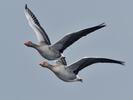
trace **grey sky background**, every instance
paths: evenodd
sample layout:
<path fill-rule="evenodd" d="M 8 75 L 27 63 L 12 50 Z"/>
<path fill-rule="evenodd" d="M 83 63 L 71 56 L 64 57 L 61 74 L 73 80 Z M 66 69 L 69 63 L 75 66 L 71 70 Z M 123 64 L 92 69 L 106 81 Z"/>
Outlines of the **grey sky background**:
<path fill-rule="evenodd" d="M 0 57 L 1 61 L 0 72 L 0 100 L 66 100 L 84 100 L 133 100 L 133 68 L 132 59 L 133 45 L 132 47 L 133 39 L 133 11 L 132 13 L 133 5 L 132 7 L 133 1 L 131 0 L 66 0 L 0 0 L 0 34 L 1 32 L 0 41 L 1 48 Z M 23 42 L 30 40 L 34 42 L 38 42 L 37 41 L 35 34 L 29 26 L 24 14 L 24 6 L 27 2 L 29 8 L 33 11 L 39 20 L 41 24 L 46 31 L 52 43 L 56 42 L 59 39 L 67 33 L 79 30 L 85 28 L 97 25 L 104 22 L 107 24 L 107 27 L 97 31 L 81 39 L 64 51 L 63 55 L 67 57 L 68 64 L 71 64 L 85 56 L 92 57 L 105 57 L 125 61 L 127 66 L 122 66 L 115 64 L 96 64 L 88 67 L 83 70 L 78 75 L 83 78 L 84 82 L 82 83 L 74 82 L 76 83 L 66 83 L 60 80 L 50 71 L 39 66 L 39 63 L 46 60 L 41 57 L 36 50 L 24 46 Z M 52 64 L 54 62 L 48 62 Z"/>

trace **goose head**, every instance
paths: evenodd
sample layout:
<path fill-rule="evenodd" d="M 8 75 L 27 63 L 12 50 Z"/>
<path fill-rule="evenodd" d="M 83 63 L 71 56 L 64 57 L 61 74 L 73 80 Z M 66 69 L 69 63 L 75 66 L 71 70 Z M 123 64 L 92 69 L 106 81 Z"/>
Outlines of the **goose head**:
<path fill-rule="evenodd" d="M 30 41 L 28 41 L 24 43 L 27 47 L 31 47 L 36 48 L 38 46 Z"/>
<path fill-rule="evenodd" d="M 28 41 L 24 43 L 26 46 L 31 47 L 33 46 L 33 43 L 30 41 Z"/>
<path fill-rule="evenodd" d="M 51 65 L 48 63 L 43 61 L 43 62 L 40 63 L 40 67 L 41 66 L 45 68 L 51 68 Z"/>

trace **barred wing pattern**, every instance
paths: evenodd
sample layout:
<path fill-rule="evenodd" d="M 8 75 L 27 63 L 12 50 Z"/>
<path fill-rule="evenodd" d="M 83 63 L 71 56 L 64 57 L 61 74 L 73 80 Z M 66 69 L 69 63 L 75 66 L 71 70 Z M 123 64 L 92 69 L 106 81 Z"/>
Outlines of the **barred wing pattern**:
<path fill-rule="evenodd" d="M 43 43 L 48 44 L 46 45 L 51 45 L 49 38 L 45 31 L 41 26 L 38 20 L 31 10 L 26 6 L 28 5 L 25 5 L 25 14 L 30 26 L 31 26 L 31 28 L 35 31 L 38 41 L 40 44 Z"/>

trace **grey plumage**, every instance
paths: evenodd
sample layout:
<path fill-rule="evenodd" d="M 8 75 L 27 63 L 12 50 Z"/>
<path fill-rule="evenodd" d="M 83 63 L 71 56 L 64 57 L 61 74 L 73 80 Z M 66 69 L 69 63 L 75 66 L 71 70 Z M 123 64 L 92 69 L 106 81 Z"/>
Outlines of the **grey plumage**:
<path fill-rule="evenodd" d="M 67 70 L 69 70 L 76 74 L 77 75 L 79 71 L 88 66 L 96 63 L 114 63 L 124 65 L 124 62 L 116 60 L 105 58 L 82 58 L 82 59 L 67 67 Z"/>
<path fill-rule="evenodd" d="M 65 35 L 62 39 L 58 41 L 54 44 L 52 45 L 48 36 L 45 31 L 41 26 L 39 22 L 33 13 L 27 6 L 26 4 L 25 7 L 25 14 L 30 26 L 34 30 L 38 40 L 39 44 L 40 45 L 30 42 L 32 41 L 25 42 L 25 45 L 29 47 L 35 48 L 40 54 L 43 57 L 49 60 L 55 60 L 61 57 L 64 50 L 78 40 L 84 36 L 85 36 L 90 33 L 102 28 L 105 27 L 105 24 L 103 23 L 99 25 L 89 28 L 84 29 L 76 32 L 74 32 L 70 34 Z M 64 62 L 63 62 L 64 64 L 66 63 Z"/>
<path fill-rule="evenodd" d="M 103 22 L 102 24 L 89 28 L 84 29 L 73 33 L 69 34 L 65 36 L 60 40 L 53 45 L 52 47 L 61 52 L 62 53 L 65 49 L 71 45 L 76 41 L 84 36 L 85 36 L 92 32 L 97 30 L 106 26 Z"/>
<path fill-rule="evenodd" d="M 61 57 L 56 61 L 56 65 L 57 64 L 67 65 L 67 63 L 65 59 L 66 58 L 62 56 L 63 57 Z"/>
<path fill-rule="evenodd" d="M 80 60 L 69 66 L 68 66 L 64 64 L 63 65 L 63 60 L 61 59 L 66 59 L 62 57 L 62 58 L 57 61 L 56 64 L 52 65 L 46 62 L 41 62 L 40 64 L 41 66 L 49 69 L 53 72 L 54 72 L 57 77 L 62 80 L 66 82 L 77 82 L 75 81 L 83 82 L 83 79 L 82 79 L 77 75 L 79 71 L 88 66 L 95 63 L 112 63 L 124 65 L 124 62 L 116 60 L 105 58 L 83 58 Z"/>
<path fill-rule="evenodd" d="M 36 34 L 40 34 L 40 37 L 38 35 L 38 38 L 42 38 L 41 37 L 42 35 L 43 39 L 41 40 L 39 39 L 37 40 L 41 43 L 39 44 L 44 43 L 48 45 L 51 45 L 51 43 L 48 36 L 45 31 L 41 26 L 38 20 L 31 10 L 27 7 L 27 3 L 25 6 L 25 13 L 27 17 L 29 17 L 29 20 L 31 26 L 36 33 Z M 36 28 L 36 32 L 35 30 Z M 27 16 L 27 14 L 28 14 L 28 15 Z M 28 19 L 28 18 L 27 18 L 27 19 Z"/>

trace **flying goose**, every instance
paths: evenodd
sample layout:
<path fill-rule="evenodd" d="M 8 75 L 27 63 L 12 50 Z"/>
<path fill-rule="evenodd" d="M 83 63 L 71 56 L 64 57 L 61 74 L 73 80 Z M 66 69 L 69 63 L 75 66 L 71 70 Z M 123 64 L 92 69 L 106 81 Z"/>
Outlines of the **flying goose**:
<path fill-rule="evenodd" d="M 35 48 L 40 54 L 40 55 L 46 59 L 51 60 L 55 60 L 61 57 L 64 50 L 78 40 L 82 37 L 87 35 L 88 34 L 101 28 L 105 27 L 105 24 L 103 23 L 99 25 L 89 28 L 84 29 L 76 32 L 71 33 L 66 35 L 61 39 L 54 44 L 52 45 L 48 36 L 45 31 L 41 26 L 39 22 L 33 13 L 27 6 L 27 3 L 25 6 L 25 14 L 30 26 L 34 30 L 38 40 L 39 44 L 32 43 L 31 41 L 25 42 L 24 44 L 29 47 Z"/>
<path fill-rule="evenodd" d="M 79 72 L 79 71 L 88 66 L 96 63 L 114 63 L 124 65 L 124 62 L 116 60 L 105 58 L 83 58 L 80 60 L 76 62 L 69 66 L 66 65 L 66 63 L 64 63 L 64 59 L 66 58 L 62 57 L 58 60 L 60 61 L 57 61 L 55 65 L 52 65 L 46 62 L 41 62 L 40 65 L 41 66 L 45 68 L 47 68 L 54 72 L 57 77 L 62 80 L 66 82 L 77 82 L 75 81 L 83 82 L 83 80 L 77 75 Z"/>

